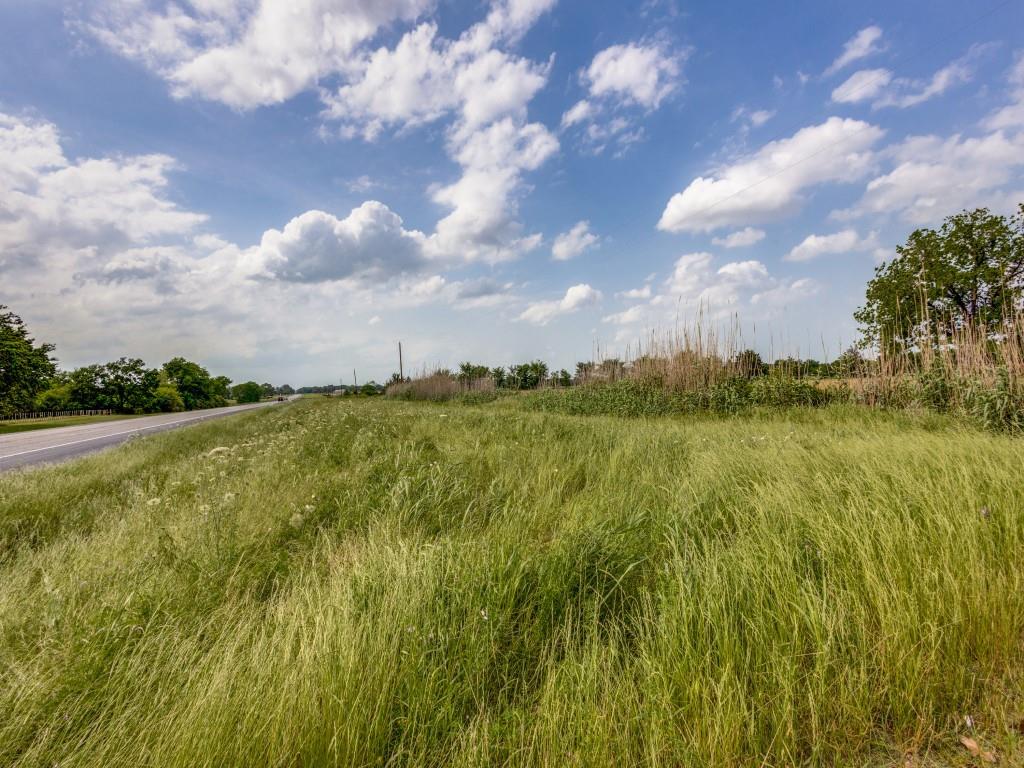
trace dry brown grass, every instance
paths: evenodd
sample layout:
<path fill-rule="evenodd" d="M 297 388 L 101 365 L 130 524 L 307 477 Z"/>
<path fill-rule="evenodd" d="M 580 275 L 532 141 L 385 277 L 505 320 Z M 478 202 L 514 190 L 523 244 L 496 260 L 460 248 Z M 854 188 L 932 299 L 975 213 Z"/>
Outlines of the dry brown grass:
<path fill-rule="evenodd" d="M 433 371 L 407 382 L 395 383 L 388 386 L 385 392 L 386 396 L 399 399 L 440 401 L 449 400 L 461 394 L 476 392 L 492 392 L 496 389 L 493 379 L 487 377 L 470 380 L 461 380 L 446 371 Z"/>

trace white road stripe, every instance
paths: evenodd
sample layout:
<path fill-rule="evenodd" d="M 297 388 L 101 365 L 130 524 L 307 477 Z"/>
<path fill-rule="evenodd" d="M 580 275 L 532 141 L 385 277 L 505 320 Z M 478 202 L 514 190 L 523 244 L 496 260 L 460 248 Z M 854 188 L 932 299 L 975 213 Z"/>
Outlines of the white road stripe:
<path fill-rule="evenodd" d="M 10 454 L 0 455 L 0 460 L 7 459 L 39 452 L 52 450 L 78 444 L 128 434 L 137 433 L 170 425 L 177 425 L 226 415 L 224 412 L 181 419 L 143 427 L 112 433 L 108 433 L 97 436 L 44 447 Z M 242 412 L 255 409 L 253 408 L 244 408 L 234 412 Z"/>

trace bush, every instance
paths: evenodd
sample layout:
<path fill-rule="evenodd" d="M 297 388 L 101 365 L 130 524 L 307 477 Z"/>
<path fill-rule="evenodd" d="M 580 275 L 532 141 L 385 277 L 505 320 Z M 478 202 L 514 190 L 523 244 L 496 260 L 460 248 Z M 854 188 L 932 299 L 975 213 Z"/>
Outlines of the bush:
<path fill-rule="evenodd" d="M 180 412 L 185 410 L 185 406 L 183 400 L 175 386 L 167 384 L 158 387 L 154 394 L 152 404 L 152 410 L 162 412 Z"/>
<path fill-rule="evenodd" d="M 72 401 L 70 389 L 67 384 L 59 384 L 48 389 L 38 395 L 35 401 L 35 408 L 38 412 L 72 410 Z"/>

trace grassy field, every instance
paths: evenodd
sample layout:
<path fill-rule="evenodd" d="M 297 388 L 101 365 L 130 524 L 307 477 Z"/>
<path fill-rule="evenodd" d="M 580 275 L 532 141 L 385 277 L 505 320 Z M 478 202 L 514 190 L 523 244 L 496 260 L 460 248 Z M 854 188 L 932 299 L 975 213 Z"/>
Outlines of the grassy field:
<path fill-rule="evenodd" d="M 726 418 L 622 419 L 533 412 L 514 397 L 475 407 L 325 397 L 162 434 L 68 465 L 0 476 L 0 764 L 16 766 L 623 765 L 701 766 L 974 765 L 958 737 L 969 736 L 1004 765 L 1022 764 L 1024 625 L 1024 440 L 959 427 L 944 418 L 832 406 Z"/>
<path fill-rule="evenodd" d="M 19 432 L 70 426 L 78 426 L 135 417 L 129 415 L 111 414 L 112 415 L 88 416 L 82 416 L 48 419 L 29 419 L 5 422 L 0 422 L 0 435 Z"/>

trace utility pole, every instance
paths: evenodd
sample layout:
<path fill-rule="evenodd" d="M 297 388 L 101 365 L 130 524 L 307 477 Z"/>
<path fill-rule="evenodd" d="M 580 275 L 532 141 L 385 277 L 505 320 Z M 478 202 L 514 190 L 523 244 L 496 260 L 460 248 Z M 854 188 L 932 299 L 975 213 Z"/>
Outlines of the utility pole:
<path fill-rule="evenodd" d="M 402 353 L 402 345 L 401 341 L 398 342 L 399 362 L 399 366 L 400 380 L 404 382 L 404 375 Z"/>
<path fill-rule="evenodd" d="M 353 372 L 353 376 L 354 388 L 358 390 L 358 386 L 356 374 L 356 370 L 354 367 Z"/>

